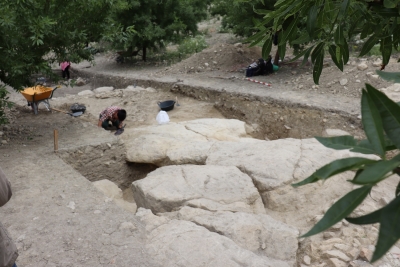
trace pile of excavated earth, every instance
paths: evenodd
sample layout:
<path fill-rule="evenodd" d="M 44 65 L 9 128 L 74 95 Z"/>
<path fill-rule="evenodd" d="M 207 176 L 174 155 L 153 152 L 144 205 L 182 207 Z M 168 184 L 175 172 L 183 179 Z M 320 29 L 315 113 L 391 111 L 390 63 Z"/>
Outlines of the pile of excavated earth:
<path fill-rule="evenodd" d="M 95 64 L 83 63 L 72 66 L 72 78 L 77 80 L 77 86 L 57 88 L 50 102 L 51 107 L 66 111 L 75 103 L 86 105 L 86 112 L 77 118 L 57 111 L 50 112 L 40 104 L 38 114 L 34 115 L 21 94 L 11 92 L 11 100 L 17 104 L 8 115 L 11 123 L 0 128 L 0 165 L 12 183 L 14 194 L 10 202 L 0 209 L 0 220 L 9 230 L 19 250 L 18 266 L 191 266 L 348 267 L 400 267 L 400 246 L 396 243 L 385 256 L 373 264 L 369 263 L 375 249 L 379 228 L 377 224 L 360 226 L 341 221 L 323 233 L 307 238 L 299 238 L 319 221 L 333 203 L 357 186 L 346 181 L 355 175 L 351 171 L 337 175 L 325 181 L 294 188 L 290 185 L 305 179 L 317 169 L 334 160 L 347 157 L 368 157 L 345 150 L 331 150 L 322 145 L 312 136 L 335 136 L 351 134 L 363 139 L 360 110 L 360 93 L 365 83 L 370 83 L 396 101 L 400 101 L 400 85 L 381 80 L 374 72 L 380 65 L 379 58 L 351 58 L 342 74 L 327 58 L 319 86 L 312 83 L 312 66 L 284 61 L 279 71 L 269 76 L 253 77 L 271 86 L 244 79 L 244 68 L 260 56 L 259 48 L 250 48 L 232 38 L 218 39 L 216 31 L 210 39 L 210 47 L 177 64 L 169 65 L 164 63 L 145 64 L 135 59 L 118 65 L 113 54 L 96 55 Z M 382 207 L 392 200 L 399 179 L 393 175 L 374 188 L 369 197 L 353 212 L 352 216 L 366 214 Z M 118 136 L 97 127 L 98 115 L 106 106 L 122 106 L 128 113 L 124 134 Z M 157 102 L 174 99 L 175 107 L 168 112 L 170 123 L 159 125 L 156 120 L 159 109 Z M 392 58 L 388 70 L 398 70 L 397 58 Z"/>

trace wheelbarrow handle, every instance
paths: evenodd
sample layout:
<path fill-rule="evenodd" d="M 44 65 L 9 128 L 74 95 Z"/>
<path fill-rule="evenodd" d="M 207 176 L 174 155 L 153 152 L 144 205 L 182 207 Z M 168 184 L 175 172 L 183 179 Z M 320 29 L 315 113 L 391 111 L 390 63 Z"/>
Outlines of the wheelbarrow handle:
<path fill-rule="evenodd" d="M 65 111 L 54 108 L 50 108 L 53 110 L 64 113 L 69 115 L 71 114 Z"/>

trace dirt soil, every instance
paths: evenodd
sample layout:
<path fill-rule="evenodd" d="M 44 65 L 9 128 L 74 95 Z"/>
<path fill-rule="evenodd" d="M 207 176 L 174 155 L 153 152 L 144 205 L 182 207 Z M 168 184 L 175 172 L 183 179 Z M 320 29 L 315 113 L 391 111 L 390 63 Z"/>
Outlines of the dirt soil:
<path fill-rule="evenodd" d="M 277 72 L 272 75 L 255 77 L 258 81 L 267 82 L 269 86 L 244 79 L 244 68 L 261 56 L 260 48 L 249 48 L 232 35 L 218 33 L 218 21 L 200 24 L 201 29 L 208 32 L 208 48 L 173 66 L 166 62 L 149 61 L 144 63 L 135 58 L 122 64 L 116 64 L 114 53 L 96 54 L 94 65 L 87 62 L 72 65 L 72 79 L 83 78 L 86 82 L 84 86 L 62 87 L 56 90 L 50 103 L 54 107 L 68 111 L 70 105 L 77 102 L 87 105 L 87 112 L 82 116 L 75 118 L 60 112 L 48 112 L 41 103 L 38 115 L 34 115 L 22 95 L 11 91 L 11 100 L 17 104 L 8 114 L 11 123 L 0 127 L 0 165 L 8 176 L 13 186 L 14 195 L 10 203 L 0 210 L 1 221 L 8 227 L 21 252 L 17 263 L 21 266 L 103 266 L 113 264 L 117 266 L 134 266 L 127 259 L 136 258 L 135 266 L 158 266 L 149 262 L 142 247 L 144 229 L 137 218 L 112 204 L 86 180 L 111 179 L 124 189 L 134 180 L 143 178 L 154 166 L 129 166 L 113 167 L 122 157 L 124 134 L 119 137 L 96 127 L 99 111 L 110 105 L 118 105 L 128 110 L 127 127 L 140 127 L 156 123 L 156 116 L 159 110 L 157 102 L 171 99 L 180 102 L 169 114 L 171 121 L 181 121 L 202 118 L 235 118 L 245 121 L 254 128 L 253 136 L 260 139 L 305 138 L 323 134 L 325 129 L 341 129 L 359 137 L 363 136 L 360 119 L 360 93 L 365 81 L 381 89 L 391 84 L 375 77 L 370 73 L 378 69 L 379 58 L 352 58 L 342 74 L 330 60 L 326 59 L 319 86 L 313 84 L 311 64 L 301 66 L 299 62 L 289 63 L 290 51 Z M 139 90 L 131 92 L 118 91 L 93 97 L 77 96 L 79 92 L 105 86 L 122 89 L 134 84 Z M 73 166 L 67 157 L 57 156 L 71 149 L 80 154 L 85 167 Z M 59 133 L 59 153 L 54 152 L 54 129 Z M 400 69 L 396 57 L 386 70 L 393 71 Z M 119 226 L 125 222 L 132 222 L 136 230 L 129 231 Z M 369 69 L 361 71 L 356 67 L 364 61 Z M 122 234 L 129 237 L 129 241 L 118 239 Z M 129 176 L 128 180 L 119 178 Z"/>

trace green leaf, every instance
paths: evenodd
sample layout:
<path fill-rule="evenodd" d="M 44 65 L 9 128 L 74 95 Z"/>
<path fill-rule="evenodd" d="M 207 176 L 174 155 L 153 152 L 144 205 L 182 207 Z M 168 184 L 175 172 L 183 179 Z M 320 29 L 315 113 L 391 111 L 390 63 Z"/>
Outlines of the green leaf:
<path fill-rule="evenodd" d="M 322 52 L 324 48 L 324 42 L 322 42 L 318 44 L 314 49 L 311 54 L 311 58 L 313 65 L 314 63 L 315 62 L 317 57 L 321 54 L 321 50 Z"/>
<path fill-rule="evenodd" d="M 382 64 L 387 65 L 389 62 L 392 51 L 392 38 L 391 36 L 387 36 L 386 38 L 381 39 L 380 49 L 381 49 L 382 56 L 383 60 L 382 59 Z"/>
<path fill-rule="evenodd" d="M 318 14 L 318 7 L 316 6 L 312 6 L 309 11 L 306 23 L 306 29 L 309 35 L 310 36 L 312 37 L 313 36 L 316 23 L 316 21 Z"/>
<path fill-rule="evenodd" d="M 396 31 L 396 30 L 398 26 L 397 22 L 397 18 L 396 16 L 393 20 L 391 30 L 390 28 L 390 32 L 392 35 L 397 32 Z M 393 41 L 395 41 L 395 39 L 393 36 Z"/>
<path fill-rule="evenodd" d="M 360 34 L 360 39 L 363 39 L 367 37 L 368 35 L 372 33 L 372 29 L 371 25 L 367 22 L 363 28 Z"/>
<path fill-rule="evenodd" d="M 309 48 L 304 50 L 300 53 L 294 58 L 289 61 L 289 62 L 293 62 L 297 60 L 299 58 L 307 53 L 307 52 L 310 53 L 310 52 L 312 48 L 312 47 Z"/>
<path fill-rule="evenodd" d="M 369 140 L 362 140 L 358 142 L 357 146 L 350 150 L 352 152 L 366 154 L 376 154 L 375 150 L 374 149 L 370 143 Z"/>
<path fill-rule="evenodd" d="M 380 227 L 378 239 L 376 246 L 371 262 L 374 262 L 380 258 L 397 242 L 400 237 L 400 196 L 391 201 L 386 207 L 383 208 L 382 213 L 380 217 Z"/>
<path fill-rule="evenodd" d="M 372 6 L 371 9 L 372 12 L 378 14 L 383 17 L 400 17 L 399 12 L 397 8 L 387 8 L 380 6 L 379 6 L 375 5 L 377 6 Z"/>
<path fill-rule="evenodd" d="M 396 83 L 400 83 L 400 72 L 386 72 L 378 70 L 375 72 L 383 79 L 387 81 L 390 81 Z"/>
<path fill-rule="evenodd" d="M 337 223 L 341 220 L 346 217 L 358 206 L 359 206 L 371 190 L 371 186 L 368 185 L 354 190 L 348 193 L 331 206 L 322 219 L 308 232 L 301 237 L 306 237 L 317 234 L 329 228 Z"/>
<path fill-rule="evenodd" d="M 310 37 L 308 33 L 309 32 L 304 32 L 301 36 L 294 40 L 289 43 L 292 44 L 304 44 L 310 41 Z"/>
<path fill-rule="evenodd" d="M 350 1 L 351 0 L 344 0 L 341 5 L 340 8 L 339 12 L 338 16 L 339 14 L 339 19 L 340 19 L 344 18 L 347 13 L 349 7 Z"/>
<path fill-rule="evenodd" d="M 388 140 L 386 136 L 385 135 L 385 140 L 386 146 L 385 148 L 386 152 L 394 150 L 398 149 L 397 148 L 392 142 L 389 138 Z"/>
<path fill-rule="evenodd" d="M 369 214 L 362 216 L 354 218 L 348 218 L 350 217 L 344 218 L 350 223 L 359 225 L 372 224 L 377 223 L 380 221 L 380 217 L 383 209 L 379 209 Z"/>
<path fill-rule="evenodd" d="M 338 45 L 344 45 L 344 40 L 343 29 L 341 25 L 339 24 L 336 29 L 334 37 L 335 41 L 335 43 Z"/>
<path fill-rule="evenodd" d="M 286 44 L 282 44 L 284 45 L 278 45 L 279 56 L 281 60 L 282 59 L 283 60 L 285 56 L 286 52 Z"/>
<path fill-rule="evenodd" d="M 271 51 L 272 47 L 272 39 L 270 36 L 269 39 L 266 40 L 262 48 L 262 57 L 266 59 L 269 55 Z"/>
<path fill-rule="evenodd" d="M 355 19 L 352 22 L 352 23 L 348 29 L 348 32 L 347 37 L 350 39 L 354 34 L 357 28 L 359 22 L 361 18 L 361 15 L 357 14 L 359 15 L 355 15 Z"/>
<path fill-rule="evenodd" d="M 316 182 L 320 180 L 325 180 L 337 174 L 350 170 L 356 169 L 368 164 L 374 163 L 375 161 L 369 159 L 358 157 L 349 158 L 339 159 L 325 165 L 316 171 L 310 176 L 302 181 L 298 183 L 292 184 L 293 187 L 298 187 L 307 184 Z"/>
<path fill-rule="evenodd" d="M 395 8 L 397 6 L 398 2 L 399 1 L 393 0 L 384 0 L 383 3 L 385 8 Z"/>
<path fill-rule="evenodd" d="M 369 95 L 370 95 L 379 111 L 380 115 L 382 119 L 383 127 L 388 137 L 393 143 L 398 148 L 400 148 L 400 106 L 390 99 L 383 93 L 379 91 L 370 85 L 366 84 L 367 91 Z"/>
<path fill-rule="evenodd" d="M 322 72 L 323 66 L 324 54 L 324 50 L 322 50 L 320 54 L 317 57 L 314 64 L 313 71 L 313 77 L 314 83 L 318 85 L 319 83 L 319 79 Z"/>
<path fill-rule="evenodd" d="M 395 192 L 395 196 L 398 197 L 400 193 L 400 182 L 399 182 L 396 188 Z"/>
<path fill-rule="evenodd" d="M 386 174 L 393 171 L 396 167 L 400 165 L 400 154 L 392 159 L 387 161 L 380 161 L 370 165 L 366 167 L 364 171 L 352 181 L 355 183 L 358 184 L 375 184 L 379 182 L 385 178 Z"/>
<path fill-rule="evenodd" d="M 326 147 L 338 150 L 349 149 L 353 148 L 357 146 L 357 141 L 353 138 L 355 137 L 348 135 L 350 136 L 345 136 L 325 137 L 315 137 L 320 143 Z"/>
<path fill-rule="evenodd" d="M 261 9 L 257 9 L 253 8 L 253 11 L 257 14 L 263 15 L 267 15 L 267 14 L 272 12 L 271 10 Z"/>
<path fill-rule="evenodd" d="M 359 57 L 363 56 L 369 52 L 374 46 L 378 41 L 375 34 L 374 34 L 367 40 L 363 46 L 361 51 L 359 55 Z"/>
<path fill-rule="evenodd" d="M 337 50 L 336 48 L 339 48 L 339 51 L 340 53 L 340 48 L 335 46 L 336 45 L 330 45 L 329 48 L 329 52 L 333 61 L 338 68 L 342 71 L 343 71 L 343 66 L 342 55 L 339 53 L 339 59 L 338 61 L 337 52 L 336 54 Z"/>
<path fill-rule="evenodd" d="M 362 121 L 366 135 L 372 146 L 376 152 L 378 154 L 382 157 L 386 156 L 385 155 L 385 142 L 384 138 L 383 131 L 382 121 L 379 115 L 379 112 L 373 101 L 364 89 L 362 95 L 361 107 L 362 115 Z"/>
<path fill-rule="evenodd" d="M 308 50 L 307 48 L 305 55 L 304 53 L 304 57 L 302 62 L 302 66 L 303 66 L 308 62 L 308 58 L 312 49 L 315 47 L 313 46 L 311 46 Z"/>
<path fill-rule="evenodd" d="M 290 1 L 284 0 L 279 0 L 275 3 L 274 7 L 277 8 L 278 8 L 284 5 L 285 3 L 286 5 L 290 3 Z"/>
<path fill-rule="evenodd" d="M 259 24 L 255 25 L 258 27 L 260 25 L 268 25 L 273 19 L 274 21 L 275 16 L 274 18 L 275 12 L 270 12 L 272 13 L 269 13 L 265 16 L 263 22 L 262 20 Z"/>
<path fill-rule="evenodd" d="M 256 45 L 265 38 L 265 37 L 267 30 L 262 30 L 264 31 L 259 31 L 259 32 L 253 35 L 245 40 L 246 43 L 251 43 L 250 47 L 251 46 L 255 46 Z"/>
<path fill-rule="evenodd" d="M 286 44 L 287 41 L 290 37 L 295 31 L 296 28 L 297 30 L 297 24 L 299 20 L 299 16 L 297 16 L 283 32 L 283 34 L 279 44 L 281 45 Z"/>
<path fill-rule="evenodd" d="M 343 39 L 344 43 L 344 45 L 341 45 L 340 48 L 341 52 L 343 56 L 343 64 L 347 64 L 347 63 L 349 60 L 349 47 L 347 42 L 346 39 Z"/>

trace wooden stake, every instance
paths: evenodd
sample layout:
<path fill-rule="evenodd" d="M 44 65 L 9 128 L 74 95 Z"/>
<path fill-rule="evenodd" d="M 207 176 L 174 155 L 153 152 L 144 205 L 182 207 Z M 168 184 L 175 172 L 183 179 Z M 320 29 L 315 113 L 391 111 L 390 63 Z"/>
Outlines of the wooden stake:
<path fill-rule="evenodd" d="M 58 130 L 56 129 L 54 129 L 54 152 L 57 153 L 58 151 Z"/>

